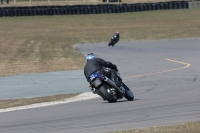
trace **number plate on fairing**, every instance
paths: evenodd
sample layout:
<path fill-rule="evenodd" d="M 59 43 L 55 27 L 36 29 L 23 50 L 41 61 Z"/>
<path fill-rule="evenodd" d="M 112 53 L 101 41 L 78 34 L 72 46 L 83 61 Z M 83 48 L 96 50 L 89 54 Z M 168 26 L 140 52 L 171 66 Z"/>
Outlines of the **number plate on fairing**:
<path fill-rule="evenodd" d="M 101 79 L 97 78 L 91 83 L 96 87 L 99 87 L 97 86 L 101 85 L 102 82 Z"/>
<path fill-rule="evenodd" d="M 91 75 L 90 78 L 90 82 L 94 80 L 96 77 L 93 75 Z"/>

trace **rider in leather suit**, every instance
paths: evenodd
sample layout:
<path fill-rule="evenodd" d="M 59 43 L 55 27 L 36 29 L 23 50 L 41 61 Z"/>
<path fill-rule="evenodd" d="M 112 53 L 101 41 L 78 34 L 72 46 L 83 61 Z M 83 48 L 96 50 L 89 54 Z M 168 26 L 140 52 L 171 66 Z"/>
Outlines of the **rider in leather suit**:
<path fill-rule="evenodd" d="M 113 46 L 119 41 L 120 37 L 120 32 L 118 30 L 117 33 L 116 31 L 112 37 L 111 38 L 111 42 L 113 39 L 114 42 L 112 46 Z"/>
<path fill-rule="evenodd" d="M 116 41 L 117 42 L 118 42 L 120 37 L 120 33 L 121 32 L 117 31 L 116 32 L 113 36 Z"/>
<path fill-rule="evenodd" d="M 93 53 L 89 53 L 91 54 L 88 54 L 86 58 L 87 62 L 84 68 L 84 74 L 88 82 L 89 80 L 89 76 L 93 73 L 97 73 L 106 75 L 106 76 L 115 82 L 118 87 L 122 86 L 120 85 L 122 84 L 118 82 L 116 78 L 116 74 L 115 74 L 114 70 L 117 70 L 117 66 L 113 64 L 110 62 L 104 60 L 100 58 L 96 58 L 94 54 Z M 107 69 L 105 70 L 106 66 L 107 67 L 112 69 Z"/>

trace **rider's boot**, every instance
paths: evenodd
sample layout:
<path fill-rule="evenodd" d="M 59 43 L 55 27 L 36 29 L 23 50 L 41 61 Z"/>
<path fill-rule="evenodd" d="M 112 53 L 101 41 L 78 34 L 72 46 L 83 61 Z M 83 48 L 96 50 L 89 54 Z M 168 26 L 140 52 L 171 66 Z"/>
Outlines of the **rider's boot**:
<path fill-rule="evenodd" d="M 119 78 L 113 70 L 111 78 L 115 83 L 117 87 L 118 87 L 120 92 L 123 94 L 125 93 L 125 87 L 124 89 L 123 84 Z"/>
<path fill-rule="evenodd" d="M 117 77 L 114 81 L 116 85 L 119 89 L 119 90 L 124 96 L 125 92 L 125 88 L 124 88 L 122 83 L 118 80 L 118 79 Z"/>
<path fill-rule="evenodd" d="M 117 87 L 121 87 L 121 83 L 116 76 L 114 79 L 114 81 Z"/>
<path fill-rule="evenodd" d="M 121 84 L 114 70 L 113 72 L 112 70 L 111 75 L 111 80 L 114 81 L 117 87 L 121 87 Z"/>
<path fill-rule="evenodd" d="M 121 86 L 115 73 L 113 71 L 111 75 L 111 80 L 115 82 L 116 86 L 119 87 Z"/>

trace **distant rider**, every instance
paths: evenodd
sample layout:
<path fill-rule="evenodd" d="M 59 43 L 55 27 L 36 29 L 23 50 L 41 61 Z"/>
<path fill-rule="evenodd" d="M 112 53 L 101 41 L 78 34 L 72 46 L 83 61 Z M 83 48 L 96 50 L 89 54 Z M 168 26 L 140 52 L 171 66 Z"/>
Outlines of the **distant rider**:
<path fill-rule="evenodd" d="M 112 46 L 113 46 L 119 41 L 120 37 L 120 32 L 118 31 L 117 30 L 111 38 L 111 41 L 113 41 Z M 109 46 L 110 46 L 110 45 L 109 44 Z"/>
<path fill-rule="evenodd" d="M 84 74 L 88 82 L 89 82 L 89 76 L 94 73 L 104 74 L 106 76 L 115 82 L 115 83 L 119 88 L 121 85 L 122 84 L 117 81 L 117 76 L 115 72 L 113 72 L 115 71 L 113 70 L 118 71 L 116 65 L 111 63 L 111 62 L 106 61 L 100 58 L 96 58 L 96 57 L 93 53 L 89 53 L 88 55 L 87 53 L 86 60 L 87 60 L 86 64 L 84 68 Z M 105 70 L 106 66 L 107 67 L 112 69 L 107 69 Z"/>

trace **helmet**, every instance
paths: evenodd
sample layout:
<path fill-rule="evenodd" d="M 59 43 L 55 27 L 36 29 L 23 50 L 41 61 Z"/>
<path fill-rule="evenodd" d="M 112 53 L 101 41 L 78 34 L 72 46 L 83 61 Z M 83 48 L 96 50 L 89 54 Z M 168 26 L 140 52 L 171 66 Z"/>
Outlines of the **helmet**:
<path fill-rule="evenodd" d="M 120 34 L 120 32 L 118 31 L 116 31 L 116 34 Z"/>
<path fill-rule="evenodd" d="M 87 61 L 91 59 L 96 58 L 96 57 L 93 53 L 89 53 L 88 55 L 87 53 L 86 59 Z"/>

